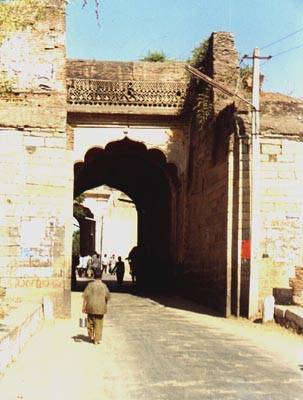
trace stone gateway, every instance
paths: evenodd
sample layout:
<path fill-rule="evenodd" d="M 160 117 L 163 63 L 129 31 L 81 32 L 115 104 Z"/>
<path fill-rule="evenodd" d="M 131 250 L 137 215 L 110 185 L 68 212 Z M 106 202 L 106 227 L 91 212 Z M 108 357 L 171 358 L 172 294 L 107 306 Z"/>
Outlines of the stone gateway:
<path fill-rule="evenodd" d="M 26 298 L 51 297 L 56 316 L 69 317 L 70 310 L 73 198 L 85 191 L 105 184 L 126 193 L 135 203 L 138 215 L 138 244 L 152 256 L 154 262 L 147 266 L 146 279 L 149 284 L 155 275 L 164 282 L 177 280 L 186 295 L 217 309 L 223 314 L 255 318 L 261 313 L 264 298 L 273 295 L 274 289 L 290 288 L 289 279 L 295 277 L 295 268 L 303 265 L 303 197 L 300 190 L 303 186 L 303 102 L 281 94 L 261 93 L 261 127 L 257 159 L 252 163 L 251 111 L 246 104 L 227 96 L 189 75 L 183 62 L 116 62 L 66 59 L 65 42 L 65 2 L 60 0 L 45 1 L 45 11 L 34 23 L 6 35 L 1 42 L 0 53 L 1 80 L 5 76 L 11 83 L 11 89 L 0 92 L 0 238 L 0 285 L 18 296 Z M 250 79 L 240 74 L 239 61 L 232 34 L 225 32 L 216 32 L 201 46 L 201 57 L 195 67 L 234 92 L 238 89 L 249 101 L 251 94 Z M 257 184 L 257 195 L 252 196 L 252 179 Z"/>

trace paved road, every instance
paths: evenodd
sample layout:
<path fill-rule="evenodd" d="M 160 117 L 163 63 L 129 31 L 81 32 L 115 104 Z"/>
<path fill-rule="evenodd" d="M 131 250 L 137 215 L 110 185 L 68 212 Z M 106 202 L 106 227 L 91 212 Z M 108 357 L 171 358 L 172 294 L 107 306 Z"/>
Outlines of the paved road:
<path fill-rule="evenodd" d="M 182 400 L 199 400 L 204 399 L 223 400 L 260 400 L 303 400 L 303 370 L 302 337 L 285 334 L 278 329 L 252 324 L 247 321 L 228 320 L 196 310 L 192 304 L 173 297 L 153 298 L 138 297 L 130 293 L 114 293 L 104 325 L 104 338 L 100 347 L 86 342 L 86 331 L 77 327 L 82 293 L 73 293 L 73 315 L 71 320 L 59 321 L 45 325 L 31 341 L 0 383 L 0 400 L 113 400 Z"/>

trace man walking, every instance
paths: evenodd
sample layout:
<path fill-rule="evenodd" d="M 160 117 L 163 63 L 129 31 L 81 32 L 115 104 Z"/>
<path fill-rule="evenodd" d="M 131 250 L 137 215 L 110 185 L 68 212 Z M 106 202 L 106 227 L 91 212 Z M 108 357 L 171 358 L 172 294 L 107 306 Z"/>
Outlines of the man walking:
<path fill-rule="evenodd" d="M 125 270 L 125 266 L 123 261 L 122 261 L 120 256 L 119 256 L 115 266 L 115 270 L 117 279 L 118 287 L 120 287 L 122 286 Z"/>
<path fill-rule="evenodd" d="M 95 344 L 100 344 L 102 336 L 103 321 L 104 315 L 107 311 L 107 304 L 110 298 L 110 293 L 107 287 L 101 280 L 101 276 L 102 274 L 100 269 L 95 270 L 95 280 L 89 283 L 85 289 L 83 293 L 83 303 L 82 312 L 87 313 L 88 335 L 91 341 Z"/>
<path fill-rule="evenodd" d="M 99 254 L 95 251 L 93 255 L 91 260 L 93 272 L 95 276 L 96 270 L 100 270 L 101 272 L 101 256 L 99 256 Z"/>

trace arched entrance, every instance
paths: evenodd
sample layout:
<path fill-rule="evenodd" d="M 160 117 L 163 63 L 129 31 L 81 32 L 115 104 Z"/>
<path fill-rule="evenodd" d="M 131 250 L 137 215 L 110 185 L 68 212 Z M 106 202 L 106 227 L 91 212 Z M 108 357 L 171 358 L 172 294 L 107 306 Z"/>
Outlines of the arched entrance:
<path fill-rule="evenodd" d="M 109 143 L 104 149 L 95 147 L 86 152 L 84 162 L 76 163 L 75 168 L 74 196 L 76 196 L 89 189 L 103 185 L 109 186 L 124 192 L 134 201 L 138 214 L 138 245 L 144 250 L 145 258 L 145 282 L 151 284 L 162 283 L 168 280 L 173 267 L 172 240 L 175 236 L 173 219 L 175 218 L 172 211 L 176 208 L 173 202 L 176 197 L 177 171 L 173 164 L 167 163 L 165 155 L 158 149 L 147 149 L 144 144 L 124 138 L 123 140 Z"/>

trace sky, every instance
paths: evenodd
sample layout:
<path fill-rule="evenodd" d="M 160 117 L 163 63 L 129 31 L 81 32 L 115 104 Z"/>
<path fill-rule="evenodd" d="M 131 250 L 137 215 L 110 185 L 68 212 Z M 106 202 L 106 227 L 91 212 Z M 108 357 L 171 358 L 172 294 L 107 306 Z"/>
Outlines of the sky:
<path fill-rule="evenodd" d="M 274 56 L 270 61 L 261 61 L 261 72 L 265 75 L 264 90 L 284 93 L 293 96 L 303 98 L 303 0 L 100 0 L 100 16 L 99 27 L 95 15 L 94 0 L 87 0 L 88 5 L 82 10 L 82 0 L 70 0 L 67 12 L 67 53 L 69 58 L 127 61 L 138 61 L 150 51 L 162 51 L 172 60 L 189 60 L 192 50 L 215 31 L 228 31 L 234 34 L 236 47 L 240 58 L 245 54 L 251 55 L 255 47 L 260 48 L 261 56 Z M 246 60 L 240 65 L 248 65 Z"/>

